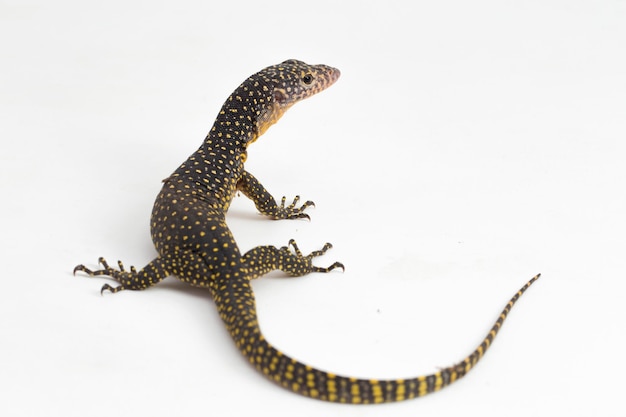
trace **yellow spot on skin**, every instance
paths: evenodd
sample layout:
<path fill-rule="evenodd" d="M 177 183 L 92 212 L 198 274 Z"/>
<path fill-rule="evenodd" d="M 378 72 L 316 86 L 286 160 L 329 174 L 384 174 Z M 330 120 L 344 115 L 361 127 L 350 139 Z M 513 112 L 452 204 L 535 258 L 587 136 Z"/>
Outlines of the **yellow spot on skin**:
<path fill-rule="evenodd" d="M 443 379 L 440 372 L 438 372 L 434 375 L 436 376 L 435 380 L 434 389 L 436 391 L 440 390 L 443 385 Z"/>
<path fill-rule="evenodd" d="M 327 382 L 327 391 L 330 393 L 336 393 L 337 391 L 336 381 L 329 379 Z"/>
<path fill-rule="evenodd" d="M 422 396 L 426 394 L 427 392 L 427 388 L 426 377 L 424 376 L 422 376 L 418 378 L 418 396 Z"/>
<path fill-rule="evenodd" d="M 450 383 L 452 383 L 456 381 L 457 377 L 458 376 L 456 371 L 451 371 L 450 376 Z"/>
<path fill-rule="evenodd" d="M 396 392 L 399 394 L 400 394 L 404 395 L 406 391 L 406 388 L 403 380 L 398 380 L 397 383 L 397 388 Z"/>
<path fill-rule="evenodd" d="M 374 402 L 376 403 L 380 403 L 384 401 L 383 397 L 382 388 L 377 380 L 371 380 L 370 382 L 372 385 L 372 394 L 374 397 Z"/>
<path fill-rule="evenodd" d="M 307 373 L 306 377 L 307 381 L 307 386 L 311 388 L 314 387 L 315 387 L 315 375 L 312 373 Z"/>

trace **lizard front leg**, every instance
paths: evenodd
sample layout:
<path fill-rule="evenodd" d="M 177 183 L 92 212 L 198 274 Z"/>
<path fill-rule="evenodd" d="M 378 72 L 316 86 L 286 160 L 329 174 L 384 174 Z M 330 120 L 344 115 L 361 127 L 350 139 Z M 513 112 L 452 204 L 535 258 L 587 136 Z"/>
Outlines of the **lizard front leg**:
<path fill-rule="evenodd" d="M 301 218 L 310 219 L 310 216 L 304 212 L 305 209 L 315 204 L 311 201 L 305 201 L 302 205 L 298 206 L 300 199 L 299 195 L 295 197 L 291 204 L 286 205 L 286 197 L 282 197 L 280 206 L 275 199 L 253 175 L 246 171 L 244 171 L 237 185 L 237 189 L 254 202 L 259 212 L 273 219 L 297 219 Z"/>

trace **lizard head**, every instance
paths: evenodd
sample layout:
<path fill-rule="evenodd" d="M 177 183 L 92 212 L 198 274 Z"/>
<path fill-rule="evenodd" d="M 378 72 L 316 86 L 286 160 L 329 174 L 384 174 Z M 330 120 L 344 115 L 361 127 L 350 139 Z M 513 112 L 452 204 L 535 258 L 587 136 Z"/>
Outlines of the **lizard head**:
<path fill-rule="evenodd" d="M 259 97 L 251 97 L 255 108 L 255 118 L 256 130 L 247 144 L 252 143 L 268 129 L 272 124 L 276 123 L 289 108 L 296 103 L 320 92 L 331 86 L 340 76 L 340 70 L 324 65 L 310 65 L 298 60 L 288 60 L 281 63 L 264 69 L 250 77 L 242 86 L 247 86 L 250 95 L 259 95 Z"/>

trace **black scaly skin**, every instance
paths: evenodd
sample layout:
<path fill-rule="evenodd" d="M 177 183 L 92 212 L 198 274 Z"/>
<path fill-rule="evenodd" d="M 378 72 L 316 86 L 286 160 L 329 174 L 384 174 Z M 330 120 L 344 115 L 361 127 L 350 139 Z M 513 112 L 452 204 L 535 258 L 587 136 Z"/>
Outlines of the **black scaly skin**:
<path fill-rule="evenodd" d="M 80 264 L 73 271 L 82 271 L 92 276 L 106 275 L 117 281 L 117 286 L 104 285 L 101 291 L 140 290 L 145 289 L 172 275 L 195 286 L 208 288 L 216 304 L 221 317 L 239 349 L 258 370 L 280 385 L 300 394 L 327 401 L 358 404 L 400 401 L 436 391 L 462 377 L 475 365 L 489 347 L 514 303 L 539 276 L 532 278 L 509 302 L 484 340 L 470 355 L 460 362 L 433 374 L 409 379 L 385 380 L 363 379 L 340 376 L 313 368 L 287 356 L 269 344 L 262 335 L 257 319 L 254 296 L 249 281 L 273 270 L 281 270 L 292 276 L 301 276 L 313 272 L 327 272 L 344 266 L 337 262 L 325 268 L 314 266 L 311 261 L 331 248 L 330 243 L 305 257 L 292 239 L 287 247 L 259 246 L 242 255 L 225 221 L 225 215 L 236 192 L 240 191 L 253 201 L 260 212 L 274 219 L 309 218 L 304 210 L 313 203 L 308 201 L 299 206 L 298 196 L 287 206 L 284 197 L 279 205 L 254 176 L 244 170 L 247 147 L 276 122 L 291 105 L 327 88 L 337 80 L 340 71 L 324 65 L 309 65 L 293 59 L 255 73 L 241 84 L 226 101 L 204 143 L 165 181 L 154 205 L 151 221 L 151 235 L 159 256 L 139 271 L 133 267 L 127 272 L 120 261 L 116 270 L 100 258 L 103 269 L 92 271 Z"/>

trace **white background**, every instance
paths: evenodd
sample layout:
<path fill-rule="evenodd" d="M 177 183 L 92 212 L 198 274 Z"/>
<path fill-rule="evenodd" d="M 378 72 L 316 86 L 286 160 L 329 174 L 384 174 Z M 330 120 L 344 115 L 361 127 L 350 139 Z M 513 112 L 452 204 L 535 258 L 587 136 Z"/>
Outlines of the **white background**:
<path fill-rule="evenodd" d="M 1 1 L 0 6 L 0 274 L 0 413 L 9 416 L 252 416 L 507 415 L 622 416 L 626 310 L 622 300 L 626 285 L 626 165 L 626 2 L 622 0 L 461 1 L 415 2 L 381 1 L 105 1 Z M 316 202 L 311 221 L 269 221 L 256 214 L 252 203 L 241 197 L 234 202 L 227 219 L 243 251 L 260 244 L 284 245 L 293 236 L 308 253 L 330 240 L 336 247 L 317 263 L 345 262 L 346 271 L 287 280 L 277 272 L 254 283 L 262 328 L 274 345 L 301 360 L 337 373 L 380 378 L 408 377 L 433 371 L 461 359 L 478 344 L 510 296 L 536 273 L 544 274 L 517 305 L 485 359 L 466 378 L 439 393 L 417 400 L 382 406 L 340 406 L 304 398 L 269 383 L 243 360 L 225 331 L 206 292 L 170 280 L 148 291 L 99 295 L 104 280 L 71 276 L 78 262 L 95 268 L 98 256 L 141 266 L 155 255 L 149 236 L 149 214 L 161 182 L 201 143 L 224 99 L 247 75 L 288 58 L 337 66 L 343 73 L 337 85 L 294 108 L 250 149 L 247 167 L 278 197 L 299 194 Z"/>

